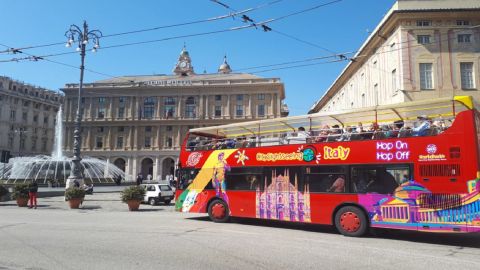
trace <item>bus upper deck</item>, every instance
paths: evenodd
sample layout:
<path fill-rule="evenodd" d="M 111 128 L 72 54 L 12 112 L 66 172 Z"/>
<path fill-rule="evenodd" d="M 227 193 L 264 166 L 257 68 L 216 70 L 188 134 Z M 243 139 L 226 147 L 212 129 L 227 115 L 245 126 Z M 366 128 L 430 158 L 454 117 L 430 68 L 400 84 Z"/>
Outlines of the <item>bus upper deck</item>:
<path fill-rule="evenodd" d="M 396 138 L 404 138 L 418 136 L 434 136 L 442 133 L 451 127 L 457 115 L 462 112 L 473 108 L 473 100 L 467 96 L 458 96 L 454 98 L 442 98 L 434 100 L 420 101 L 391 105 L 379 106 L 357 110 L 351 110 L 334 113 L 323 112 L 309 115 L 270 119 L 226 125 L 192 129 L 184 145 L 186 151 L 195 151 L 272 146 L 276 145 L 347 141 L 378 140 Z"/>

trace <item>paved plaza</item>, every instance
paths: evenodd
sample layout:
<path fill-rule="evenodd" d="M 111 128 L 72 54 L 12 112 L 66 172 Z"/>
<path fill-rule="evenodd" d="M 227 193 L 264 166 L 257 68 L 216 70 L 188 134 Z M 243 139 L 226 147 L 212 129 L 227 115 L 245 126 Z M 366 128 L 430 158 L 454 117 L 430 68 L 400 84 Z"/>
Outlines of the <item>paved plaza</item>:
<path fill-rule="evenodd" d="M 480 235 L 446 235 L 405 232 L 389 232 L 376 237 L 350 238 L 339 235 L 330 227 L 291 224 L 241 219 L 232 223 L 218 224 L 210 222 L 205 214 L 184 214 L 175 212 L 172 206 L 158 206 L 142 205 L 140 212 L 129 212 L 126 205 L 120 202 L 118 193 L 98 193 L 87 196 L 82 209 L 70 210 L 62 197 L 40 198 L 38 209 L 18 208 L 13 201 L 0 203 L 0 269 L 288 269 L 480 269 Z"/>

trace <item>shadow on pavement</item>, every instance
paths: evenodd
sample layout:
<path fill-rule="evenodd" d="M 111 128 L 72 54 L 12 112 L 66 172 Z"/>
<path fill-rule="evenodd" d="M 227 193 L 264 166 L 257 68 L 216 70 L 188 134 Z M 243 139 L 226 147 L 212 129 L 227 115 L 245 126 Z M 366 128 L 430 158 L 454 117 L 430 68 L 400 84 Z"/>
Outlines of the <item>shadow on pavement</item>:
<path fill-rule="evenodd" d="M 93 210 L 100 209 L 103 207 L 96 205 L 84 205 L 79 208 L 82 210 Z"/>
<path fill-rule="evenodd" d="M 451 246 L 455 246 L 459 250 L 465 247 L 480 248 L 480 235 L 471 233 L 436 233 L 422 232 L 412 231 L 390 230 L 375 230 L 375 236 L 371 237 L 386 239 L 414 242 L 431 244 Z"/>
<path fill-rule="evenodd" d="M 164 209 L 160 208 L 141 208 L 137 211 L 140 212 L 151 212 L 160 211 L 164 211 Z"/>
<path fill-rule="evenodd" d="M 3 206 L 17 206 L 17 204 L 15 203 L 0 203 L 0 207 Z"/>
<path fill-rule="evenodd" d="M 332 226 L 324 225 L 311 224 L 301 223 L 285 222 L 274 220 L 268 220 L 248 218 L 240 218 L 236 217 L 231 219 L 233 223 L 249 225 L 255 226 L 259 226 L 277 228 L 283 228 L 288 229 L 308 231 L 326 233 L 337 233 Z M 185 218 L 191 220 L 212 222 L 207 215 L 200 217 L 191 217 Z"/>
<path fill-rule="evenodd" d="M 467 247 L 472 248 L 480 248 L 480 234 L 468 234 L 460 233 L 456 234 L 452 233 L 433 233 L 412 231 L 390 230 L 375 229 L 365 237 L 373 239 L 371 240 L 380 239 L 395 240 L 431 244 L 450 246 L 454 247 L 456 251 L 451 250 L 453 253 Z M 339 234 L 333 226 L 312 224 L 284 222 L 280 221 L 244 218 L 232 218 L 232 222 L 239 224 L 277 228 L 281 228 L 314 232 L 320 233 Z M 185 219 L 204 222 L 211 222 L 208 216 L 202 216 L 200 217 L 189 217 Z"/>

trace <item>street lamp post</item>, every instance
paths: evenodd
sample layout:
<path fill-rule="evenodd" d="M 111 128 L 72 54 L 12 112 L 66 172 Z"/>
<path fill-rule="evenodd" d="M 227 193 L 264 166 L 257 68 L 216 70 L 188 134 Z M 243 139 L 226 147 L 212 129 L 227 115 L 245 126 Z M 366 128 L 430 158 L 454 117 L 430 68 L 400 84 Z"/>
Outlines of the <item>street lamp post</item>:
<path fill-rule="evenodd" d="M 73 43 L 77 42 L 78 46 L 76 50 L 80 52 L 81 59 L 80 72 L 80 79 L 78 91 L 78 95 L 76 116 L 74 122 L 74 132 L 73 155 L 70 174 L 67 180 L 66 188 L 70 188 L 76 180 L 81 186 L 83 183 L 83 174 L 80 161 L 81 161 L 81 155 L 80 151 L 81 143 L 81 120 L 82 116 L 81 112 L 81 94 L 83 86 L 84 66 L 86 47 L 90 39 L 94 43 L 92 52 L 96 52 L 99 47 L 99 39 L 103 36 L 100 30 L 93 30 L 89 31 L 86 21 L 84 21 L 82 29 L 76 25 L 71 25 L 68 31 L 66 31 L 65 35 L 68 39 L 66 47 L 70 47 Z"/>

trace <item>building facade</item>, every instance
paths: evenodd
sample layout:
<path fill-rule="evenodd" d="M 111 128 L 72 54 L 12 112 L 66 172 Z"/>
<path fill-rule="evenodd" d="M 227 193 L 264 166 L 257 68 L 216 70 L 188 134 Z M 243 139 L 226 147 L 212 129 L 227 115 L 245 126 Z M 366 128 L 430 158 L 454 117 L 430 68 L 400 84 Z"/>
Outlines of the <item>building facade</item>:
<path fill-rule="evenodd" d="M 251 74 L 233 73 L 225 58 L 217 73 L 211 74 L 195 74 L 188 51 L 183 47 L 172 75 L 132 76 L 121 77 L 85 84 L 81 99 L 83 114 L 81 155 L 105 159 L 125 171 L 127 180 L 133 180 L 140 172 L 146 180 L 149 174 L 155 180 L 163 180 L 174 173 L 174 166 L 179 155 L 180 147 L 188 130 L 192 128 L 285 116 L 288 112 L 283 102 L 285 98 L 284 84 L 277 78 L 261 78 Z M 73 126 L 77 103 L 78 84 L 68 84 L 62 90 L 65 94 L 65 125 L 66 129 L 65 150 L 71 154 L 73 147 Z"/>
<path fill-rule="evenodd" d="M 0 76 L 0 162 L 6 163 L 10 157 L 14 157 L 41 154 L 50 154 L 53 148 L 54 132 L 57 111 L 63 102 L 63 96 L 59 93 L 27 84 L 4 76 Z"/>
<path fill-rule="evenodd" d="M 479 71 L 480 67 L 480 0 L 398 0 L 358 51 L 351 61 L 321 98 L 311 107 L 310 112 L 331 111 L 397 103 L 458 95 L 471 95 L 479 103 L 480 97 L 478 90 L 480 83 Z"/>

